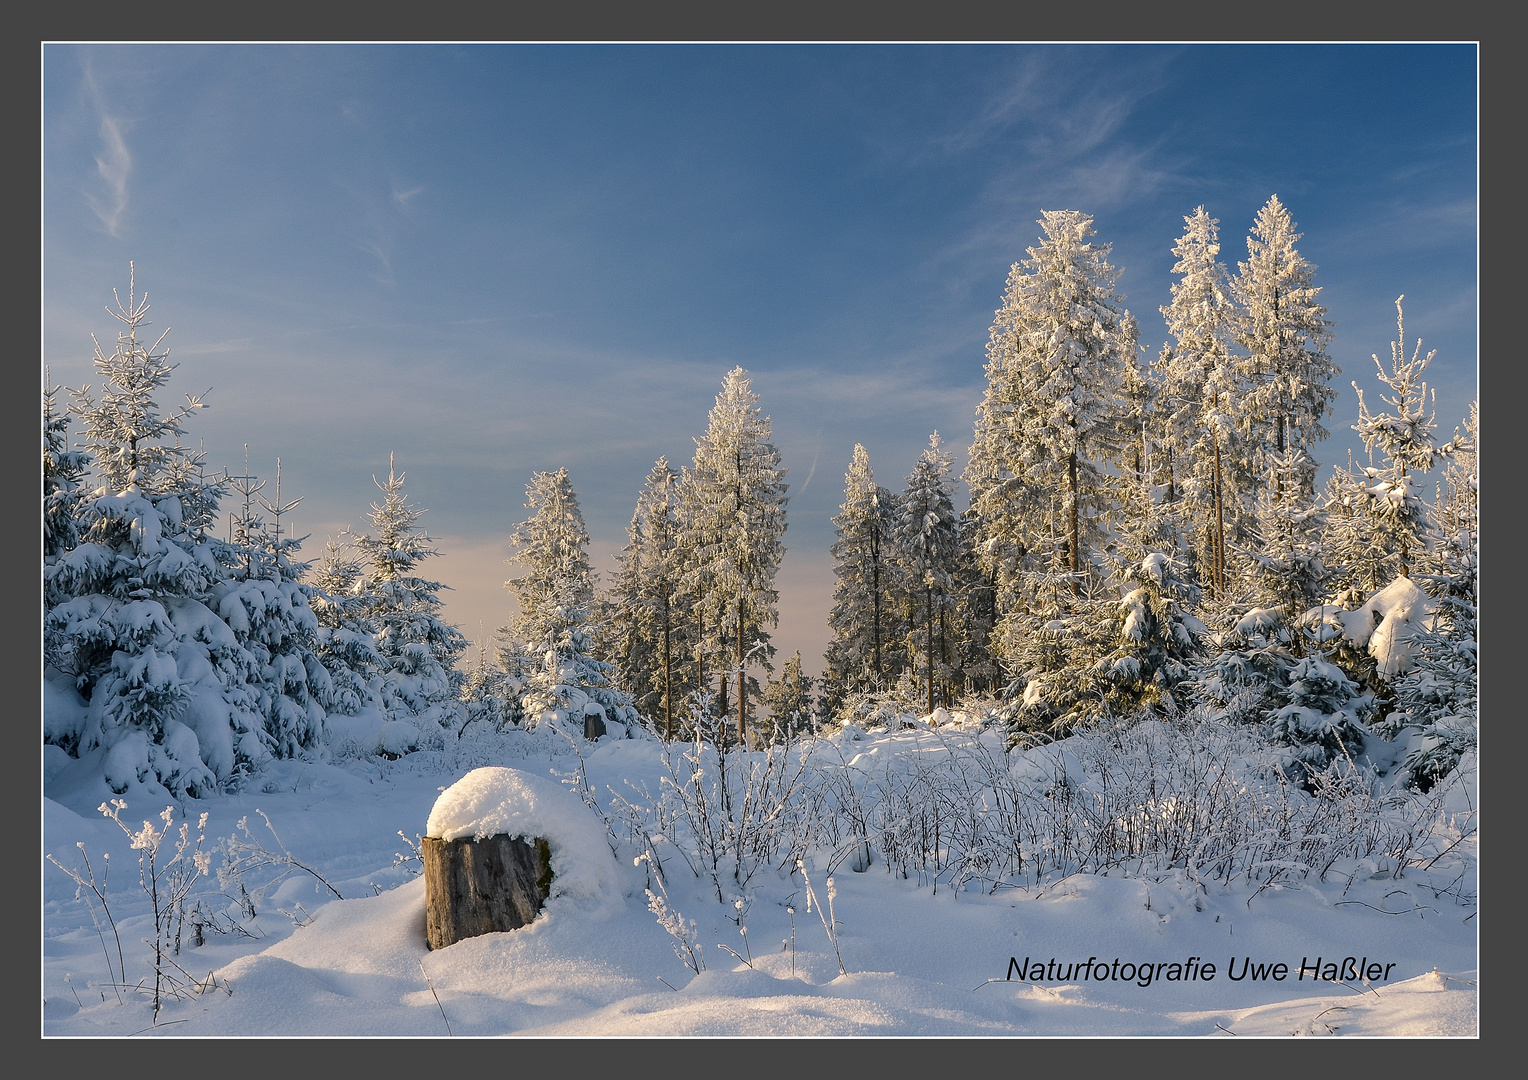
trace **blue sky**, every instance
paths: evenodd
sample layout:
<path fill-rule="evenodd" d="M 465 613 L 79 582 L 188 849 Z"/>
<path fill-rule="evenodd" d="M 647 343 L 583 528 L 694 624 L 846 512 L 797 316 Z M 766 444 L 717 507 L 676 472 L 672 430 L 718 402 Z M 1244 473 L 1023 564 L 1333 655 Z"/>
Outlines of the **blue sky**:
<path fill-rule="evenodd" d="M 1477 49 L 1464 46 L 44 46 L 42 131 L 44 360 L 59 385 L 93 383 L 91 333 L 109 346 L 116 327 L 103 310 L 133 261 L 179 368 L 163 404 L 209 389 L 209 409 L 190 424 L 214 465 L 271 475 L 281 458 L 283 498 L 304 497 L 293 517 L 312 557 L 347 524 L 362 527 L 391 452 L 442 553 L 431 571 L 450 586 L 446 613 L 473 639 L 509 617 L 507 545 L 533 471 L 569 467 L 606 581 L 643 479 L 659 454 L 687 463 L 727 369 L 747 367 L 783 454 L 791 490 L 777 647 L 819 669 L 832 577 L 828 545 L 853 444 L 865 444 L 880 482 L 898 489 L 936 427 L 962 469 L 982 388 L 986 338 L 1010 267 L 1037 240 L 1042 209 L 1088 212 L 1121 273 L 1117 286 L 1155 356 L 1182 219 L 1201 203 L 1220 223 L 1224 259 L 1235 264 L 1258 209 L 1275 193 L 1294 217 L 1334 326 L 1338 396 L 1319 457 L 1329 466 L 1357 450 L 1355 378 L 1375 402 L 1374 353 L 1388 359 L 1398 294 L 1405 293 L 1408 351 L 1420 335 L 1446 436 L 1477 392 Z"/>

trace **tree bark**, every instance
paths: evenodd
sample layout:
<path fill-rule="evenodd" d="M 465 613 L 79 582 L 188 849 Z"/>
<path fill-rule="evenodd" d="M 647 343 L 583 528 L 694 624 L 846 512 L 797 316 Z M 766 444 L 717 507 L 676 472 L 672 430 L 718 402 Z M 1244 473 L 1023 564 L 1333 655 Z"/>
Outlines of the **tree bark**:
<path fill-rule="evenodd" d="M 429 949 L 443 948 L 468 937 L 523 928 L 537 916 L 549 895 L 552 878 L 549 844 L 544 838 L 524 839 L 500 834 L 475 841 L 469 838 L 447 841 L 431 837 L 423 838 L 421 851 L 426 888 L 426 935 Z"/>
<path fill-rule="evenodd" d="M 671 741 L 674 735 L 672 717 L 672 656 L 670 602 L 670 586 L 666 577 L 663 583 L 663 637 L 664 659 L 664 693 L 665 739 Z"/>
<path fill-rule="evenodd" d="M 747 749 L 745 717 L 745 678 L 743 638 L 744 632 L 742 601 L 740 596 L 738 610 L 737 649 L 737 666 L 738 740 L 740 749 Z"/>
<path fill-rule="evenodd" d="M 1069 519 L 1070 543 L 1070 569 L 1072 574 L 1077 574 L 1080 569 L 1080 540 L 1078 478 L 1078 467 L 1077 454 L 1075 449 L 1069 454 L 1069 484 L 1070 496 Z M 1074 592 L 1080 592 L 1080 584 L 1074 579 L 1073 586 Z"/>

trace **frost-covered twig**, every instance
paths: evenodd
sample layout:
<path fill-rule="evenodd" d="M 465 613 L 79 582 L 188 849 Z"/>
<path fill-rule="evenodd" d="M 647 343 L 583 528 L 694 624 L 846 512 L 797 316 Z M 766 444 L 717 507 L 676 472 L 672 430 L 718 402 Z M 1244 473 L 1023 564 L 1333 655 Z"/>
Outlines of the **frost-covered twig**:
<path fill-rule="evenodd" d="M 244 888 L 244 876 L 252 871 L 266 867 L 286 867 L 255 892 L 262 897 L 275 885 L 295 870 L 300 870 L 310 875 L 333 894 L 336 899 L 343 899 L 338 890 L 315 868 L 292 855 L 281 841 L 267 815 L 257 808 L 256 812 L 261 817 L 280 851 L 273 852 L 254 836 L 244 816 L 237 823 L 238 832 L 223 839 L 218 846 L 224 860 L 217 872 L 218 881 L 223 888 L 235 883 Z"/>
<path fill-rule="evenodd" d="M 834 950 L 842 974 L 846 975 L 847 971 L 840 952 L 833 909 L 833 901 L 836 895 L 834 880 L 831 876 L 827 878 L 828 906 L 825 912 L 812 887 L 804 861 L 798 861 L 797 866 L 804 879 L 807 898 L 807 910 L 809 914 L 815 903 L 820 917 Z"/>
<path fill-rule="evenodd" d="M 650 910 L 656 917 L 660 926 L 671 935 L 676 956 L 697 975 L 705 969 L 703 954 L 699 946 L 698 928 L 694 920 L 686 920 L 680 912 L 670 906 L 666 890 L 659 875 L 657 882 L 662 895 L 656 894 L 650 889 L 646 890 Z M 634 864 L 640 864 L 652 857 L 649 852 L 635 857 Z"/>
<path fill-rule="evenodd" d="M 106 885 L 109 874 L 109 853 L 103 856 L 105 863 L 101 880 L 97 882 L 84 844 L 80 842 L 75 845 L 80 850 L 85 866 L 85 874 L 65 866 L 50 853 L 45 857 L 72 879 L 77 884 L 76 897 L 86 904 L 102 946 L 107 968 L 108 982 L 112 985 L 120 1003 L 121 999 L 121 984 L 125 982 L 125 967 L 120 937 L 107 900 Z M 87 888 L 99 900 L 113 934 L 117 949 L 119 978 L 112 975 L 110 956 L 101 926 L 93 905 L 85 894 Z"/>

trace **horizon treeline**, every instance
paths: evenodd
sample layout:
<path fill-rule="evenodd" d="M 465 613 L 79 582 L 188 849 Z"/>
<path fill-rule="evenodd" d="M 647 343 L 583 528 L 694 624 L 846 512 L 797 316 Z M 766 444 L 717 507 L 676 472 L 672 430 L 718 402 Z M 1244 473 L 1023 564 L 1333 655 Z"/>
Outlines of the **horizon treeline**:
<path fill-rule="evenodd" d="M 1275 195 L 1260 211 L 1234 268 L 1222 260 L 1217 221 L 1201 206 L 1183 220 L 1162 349 L 1148 353 L 1088 214 L 1045 211 L 1038 240 L 1013 267 L 988 335 L 986 378 L 964 479 L 970 505 L 954 506 L 955 466 L 937 430 L 897 489 L 879 484 L 864 446 L 854 446 L 832 548 L 835 576 L 823 677 L 808 679 L 798 653 L 775 671 L 776 575 L 784 550 L 788 486 L 767 418 L 743 368 L 728 372 L 689 465 L 658 458 L 639 493 L 613 583 L 601 592 L 587 556 L 589 538 L 567 470 L 534 473 L 514 542 L 516 616 L 464 671 L 465 638 L 440 619 L 439 584 L 418 575 L 433 550 L 392 466 L 367 532 L 347 537 L 308 564 L 279 520 L 294 506 L 250 474 L 213 473 L 180 439 L 200 400 L 163 414 L 154 398 L 170 376 L 166 350 L 140 336 L 148 306 L 130 284 L 115 351 L 95 350 L 101 397 L 44 386 L 44 659 L 50 687 L 43 741 L 76 759 L 97 752 L 112 786 L 153 775 L 177 794 L 203 794 L 258 769 L 266 758 L 328 752 L 341 728 L 366 751 L 397 756 L 476 731 L 563 725 L 587 738 L 644 731 L 747 748 L 840 724 L 967 707 L 1006 727 L 1012 744 L 1102 721 L 1210 710 L 1227 722 L 1265 724 L 1298 779 L 1369 739 L 1395 740 L 1408 781 L 1427 788 L 1475 744 L 1478 533 L 1477 404 L 1447 440 L 1440 437 L 1423 376 L 1434 354 L 1407 350 L 1401 297 L 1388 365 L 1375 355 L 1378 394 L 1359 393 L 1358 430 L 1370 464 L 1338 468 L 1318 492 L 1314 454 L 1332 410 L 1331 327 L 1292 218 Z M 227 537 L 211 533 L 220 506 L 232 496 Z"/>

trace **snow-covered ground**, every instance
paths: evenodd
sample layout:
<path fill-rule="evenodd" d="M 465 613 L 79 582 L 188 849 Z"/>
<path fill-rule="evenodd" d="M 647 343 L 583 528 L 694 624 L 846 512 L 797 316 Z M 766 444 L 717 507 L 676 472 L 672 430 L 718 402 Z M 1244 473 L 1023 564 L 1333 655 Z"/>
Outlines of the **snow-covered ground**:
<path fill-rule="evenodd" d="M 615 795 L 651 812 L 669 776 L 662 744 L 650 739 L 606 739 L 584 751 L 583 773 L 615 827 L 611 845 L 555 840 L 612 834 L 576 792 L 580 760 L 555 732 L 511 733 L 399 758 L 277 763 L 236 794 L 186 804 L 192 842 L 205 811 L 205 870 L 187 901 L 203 900 L 204 944 L 194 944 L 188 919 L 159 1016 L 152 1015 L 154 917 L 126 831 L 95 808 L 113 797 L 127 802 L 120 819 L 136 832 L 168 802 L 146 786 L 115 796 L 102 784 L 99 763 L 45 757 L 42 853 L 83 875 L 86 856 L 104 888 L 116 934 L 96 896 L 43 859 L 42 1032 L 45 1036 L 488 1036 L 492 1035 L 1049 1036 L 1476 1035 L 1478 965 L 1472 834 L 1423 868 L 1357 860 L 1268 887 L 1241 879 L 1195 882 L 1188 873 L 1070 873 L 993 888 L 977 874 L 956 890 L 950 873 L 892 874 L 878 853 L 865 865 L 816 837 L 799 867 L 778 851 L 742 888 L 722 888 L 686 864 L 681 822 L 646 819 L 653 859 L 663 866 L 670 925 L 694 924 L 691 942 L 705 968 L 694 972 L 648 902 L 656 881 Z M 541 916 L 519 931 L 478 936 L 434 952 L 425 945 L 425 887 L 411 850 L 445 791 L 479 766 L 510 767 L 529 778 L 509 786 L 535 805 L 522 812 L 550 832 L 559 879 Z M 891 763 L 929 761 L 976 734 L 955 724 L 847 731 L 815 744 L 813 759 L 873 780 Z M 244 878 L 256 915 L 216 875 L 236 834 L 246 858 L 258 849 L 301 862 L 249 869 Z M 437 822 L 462 831 L 466 801 L 443 805 Z M 1473 798 L 1465 785 L 1443 805 L 1455 811 Z M 174 849 L 174 832 L 160 845 L 160 866 Z M 831 903 L 832 938 L 821 906 Z"/>

